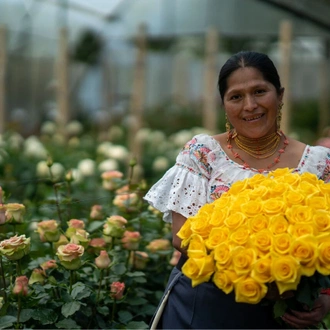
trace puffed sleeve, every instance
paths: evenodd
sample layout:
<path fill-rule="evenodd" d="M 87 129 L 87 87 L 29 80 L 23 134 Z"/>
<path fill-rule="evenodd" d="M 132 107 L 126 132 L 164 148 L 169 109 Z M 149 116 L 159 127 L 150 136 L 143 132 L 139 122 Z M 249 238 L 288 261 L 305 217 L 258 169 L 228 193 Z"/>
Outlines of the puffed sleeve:
<path fill-rule="evenodd" d="M 200 207 L 207 202 L 208 181 L 210 176 L 211 168 L 208 162 L 207 157 L 210 151 L 204 144 L 198 142 L 198 136 L 196 136 L 184 146 L 177 157 L 175 165 L 167 171 L 161 179 L 157 183 L 153 185 L 144 198 L 149 204 L 163 213 L 163 220 L 170 223 L 172 219 L 171 211 L 177 212 L 186 217 L 189 217 L 196 214 Z"/>

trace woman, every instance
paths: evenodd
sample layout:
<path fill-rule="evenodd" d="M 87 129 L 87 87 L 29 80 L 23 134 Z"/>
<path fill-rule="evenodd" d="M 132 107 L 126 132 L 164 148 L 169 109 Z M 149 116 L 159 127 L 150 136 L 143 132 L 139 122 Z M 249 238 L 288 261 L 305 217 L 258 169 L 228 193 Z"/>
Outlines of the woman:
<path fill-rule="evenodd" d="M 250 177 L 257 173 L 264 173 L 282 167 L 294 168 L 298 173 L 310 172 L 315 174 L 324 181 L 330 181 L 330 150 L 321 146 L 312 147 L 286 136 L 280 129 L 281 112 L 284 89 L 281 85 L 278 73 L 272 61 L 264 54 L 253 52 L 241 52 L 234 55 L 225 63 L 220 72 L 218 84 L 220 94 L 226 114 L 226 133 L 211 136 L 204 134 L 197 135 L 184 146 L 177 158 L 176 164 L 151 188 L 145 198 L 152 205 L 164 213 L 164 221 L 172 222 L 173 246 L 183 254 L 177 266 L 172 272 L 169 282 L 172 288 L 157 328 L 170 329 L 183 329 L 187 328 L 204 329 L 243 329 L 271 329 L 284 327 L 305 328 L 319 323 L 330 309 L 330 296 L 321 294 L 312 310 L 304 312 L 293 311 L 282 316 L 286 326 L 274 321 L 271 303 L 247 304 L 235 302 L 234 293 L 227 295 L 217 288 L 212 282 L 204 283 L 192 288 L 190 279 L 184 276 L 180 270 L 187 257 L 186 252 L 181 246 L 181 239 L 176 235 L 188 217 L 195 215 L 201 206 L 218 198 L 236 181 Z"/>

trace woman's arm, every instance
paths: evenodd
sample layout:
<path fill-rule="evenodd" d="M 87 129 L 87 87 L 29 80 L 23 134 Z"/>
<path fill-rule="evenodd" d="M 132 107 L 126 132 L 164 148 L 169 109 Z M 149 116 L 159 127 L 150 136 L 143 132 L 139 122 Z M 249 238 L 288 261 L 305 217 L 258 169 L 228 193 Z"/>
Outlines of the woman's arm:
<path fill-rule="evenodd" d="M 182 248 L 181 246 L 181 242 L 182 240 L 176 235 L 179 231 L 186 220 L 186 217 L 185 217 L 178 213 L 172 211 L 172 241 L 173 247 L 182 253 L 186 255 L 187 253 L 186 248 Z"/>

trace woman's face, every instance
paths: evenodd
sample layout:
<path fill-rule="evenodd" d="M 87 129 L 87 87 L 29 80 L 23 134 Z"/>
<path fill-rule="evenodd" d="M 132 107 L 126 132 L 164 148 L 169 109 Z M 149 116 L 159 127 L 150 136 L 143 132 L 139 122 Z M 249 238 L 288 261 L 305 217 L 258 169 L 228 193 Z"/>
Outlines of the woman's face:
<path fill-rule="evenodd" d="M 252 67 L 237 68 L 228 78 L 227 84 L 228 88 L 224 95 L 224 105 L 228 119 L 237 132 L 237 133 L 246 137 L 255 138 L 259 138 L 268 134 L 275 132 L 277 128 L 277 122 L 276 122 L 279 104 L 281 103 L 283 96 L 283 91 L 279 96 L 274 85 L 264 79 L 260 71 Z"/>

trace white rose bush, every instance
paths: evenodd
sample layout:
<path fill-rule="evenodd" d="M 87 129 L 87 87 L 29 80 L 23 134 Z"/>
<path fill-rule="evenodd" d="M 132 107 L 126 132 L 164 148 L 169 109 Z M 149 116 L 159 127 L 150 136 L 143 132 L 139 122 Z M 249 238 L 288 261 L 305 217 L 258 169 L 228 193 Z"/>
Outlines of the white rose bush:
<path fill-rule="evenodd" d="M 4 161 L 0 166 L 0 329 L 7 329 L 146 329 L 162 294 L 173 265 L 170 227 L 162 221 L 162 215 L 149 207 L 142 198 L 159 173 L 153 172 L 152 165 L 158 154 L 147 154 L 144 158 L 143 171 L 149 178 L 149 182 L 142 178 L 135 179 L 136 162 L 128 157 L 125 144 L 120 142 L 117 135 L 116 141 L 99 141 L 97 136 L 87 136 L 76 124 L 70 131 L 70 140 L 77 138 L 78 143 L 65 143 L 60 139 L 52 139 L 57 133 L 54 124 L 50 133 L 44 128 L 39 138 L 35 136 L 25 143 L 26 151 L 11 146 L 11 132 L 3 137 Z M 104 146 L 112 147 L 102 153 Z M 103 166 L 109 162 L 117 166 Z M 169 158 L 169 164 L 175 160 Z"/>

